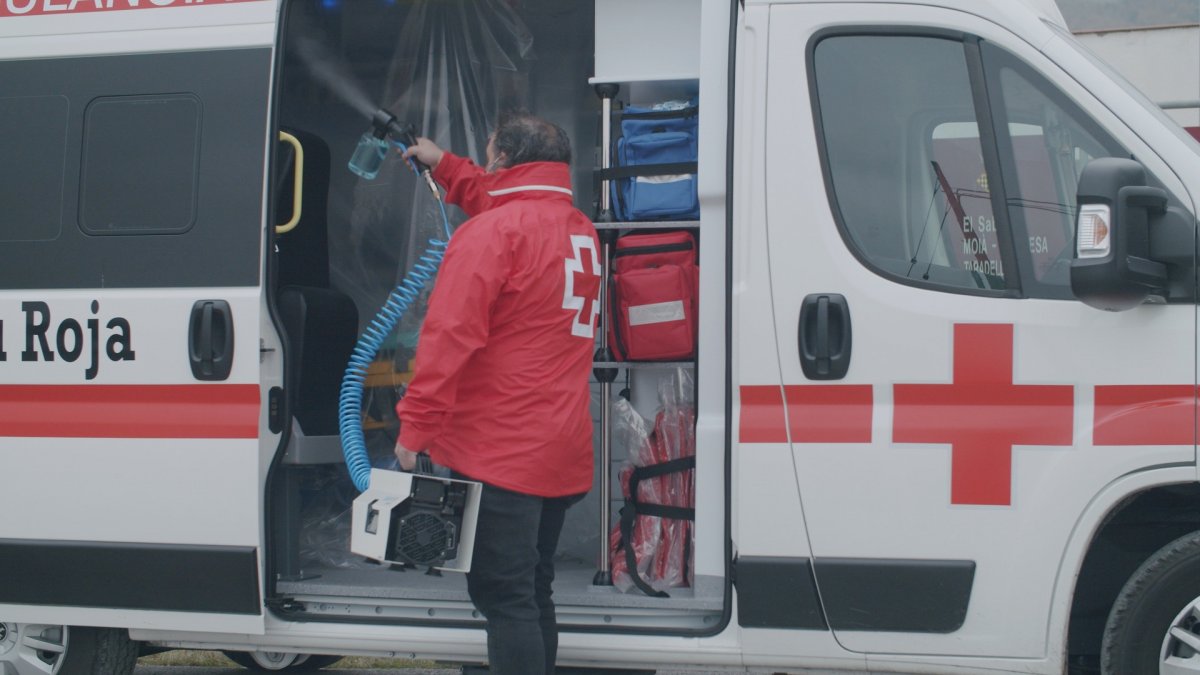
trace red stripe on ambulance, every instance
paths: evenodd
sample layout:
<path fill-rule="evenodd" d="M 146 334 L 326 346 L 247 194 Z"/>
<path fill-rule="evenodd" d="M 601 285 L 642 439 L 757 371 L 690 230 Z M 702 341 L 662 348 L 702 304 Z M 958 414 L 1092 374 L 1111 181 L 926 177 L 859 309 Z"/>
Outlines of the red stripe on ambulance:
<path fill-rule="evenodd" d="M 951 448 L 951 503 L 969 505 L 1011 505 L 1012 451 L 1014 445 L 1070 446 L 1074 443 L 1074 387 L 1070 385 L 1023 385 L 1013 383 L 1013 326 L 1009 324 L 955 324 L 951 384 L 893 384 L 893 443 L 949 444 Z M 870 385 L 741 386 L 740 443 L 786 443 L 790 429 L 792 443 L 871 443 L 872 389 Z M 1093 446 L 1190 445 L 1196 441 L 1197 387 L 1190 385 L 1096 385 Z"/>
<path fill-rule="evenodd" d="M 739 443 L 788 443 L 786 420 L 784 413 L 782 389 L 778 386 L 762 385 L 746 385 L 740 387 L 740 397 L 741 403 L 740 412 Z"/>
<path fill-rule="evenodd" d="M 740 387 L 741 405 L 739 441 L 743 443 L 787 443 L 789 426 L 794 443 L 871 443 L 871 421 L 873 398 L 872 385 L 789 385 L 782 388 L 775 386 L 744 386 Z"/>
<path fill-rule="evenodd" d="M 793 442 L 800 443 L 870 443 L 872 439 L 871 425 L 873 401 L 873 393 L 871 385 L 788 385 L 784 387 L 788 420 Z"/>
<path fill-rule="evenodd" d="M 259 2 L 265 0 L 0 0 L 0 18 L 6 17 L 46 15 L 77 14 L 89 12 L 114 11 L 133 9 L 148 9 L 185 6 L 212 6 L 246 2 Z"/>
<path fill-rule="evenodd" d="M 260 393 L 257 385 L 214 384 L 210 385 L 54 385 L 0 386 L 0 437 L 69 438 L 238 438 L 253 439 L 259 436 Z"/>
<path fill-rule="evenodd" d="M 1108 385 L 1095 387 L 1095 407 L 1093 443 L 1098 446 L 1156 445 L 1189 445 L 1195 442 L 1196 406 L 1196 388 L 1189 385 Z"/>

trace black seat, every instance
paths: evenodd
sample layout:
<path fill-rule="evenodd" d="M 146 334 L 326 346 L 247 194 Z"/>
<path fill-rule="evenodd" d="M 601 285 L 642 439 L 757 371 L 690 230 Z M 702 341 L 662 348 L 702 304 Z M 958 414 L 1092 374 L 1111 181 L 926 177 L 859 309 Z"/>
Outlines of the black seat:
<path fill-rule="evenodd" d="M 288 286 L 280 290 L 277 301 L 278 312 L 286 334 L 288 362 L 285 380 L 288 408 L 305 436 L 329 436 L 338 434 L 337 406 L 343 375 L 357 339 L 358 323 L 357 309 L 351 298 L 336 290 L 302 286 Z"/>
<path fill-rule="evenodd" d="M 273 512 L 276 524 L 272 532 L 279 554 L 277 573 L 284 579 L 302 579 L 299 560 L 299 538 L 303 526 L 301 484 L 306 465 L 333 464 L 343 461 L 338 425 L 338 401 L 342 377 L 356 341 L 357 329 L 357 310 L 352 300 L 343 293 L 326 288 L 303 286 L 286 286 L 278 292 L 276 302 L 277 313 L 286 341 L 285 399 L 291 419 L 289 441 L 282 460 L 286 468 L 282 480 L 276 483 L 277 507 Z"/>

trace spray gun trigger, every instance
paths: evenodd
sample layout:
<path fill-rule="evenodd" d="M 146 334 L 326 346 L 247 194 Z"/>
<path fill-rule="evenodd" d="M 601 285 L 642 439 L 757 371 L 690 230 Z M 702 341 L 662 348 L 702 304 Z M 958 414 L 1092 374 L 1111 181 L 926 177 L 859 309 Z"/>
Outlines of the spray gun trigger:
<path fill-rule="evenodd" d="M 372 120 L 375 136 L 381 139 L 389 135 L 408 149 L 416 145 L 415 128 L 411 123 L 402 123 L 389 111 L 384 108 L 380 108 L 372 115 Z M 407 160 L 417 173 L 422 176 L 436 199 L 441 200 L 441 194 L 436 182 L 432 177 L 430 167 L 410 156 Z"/>

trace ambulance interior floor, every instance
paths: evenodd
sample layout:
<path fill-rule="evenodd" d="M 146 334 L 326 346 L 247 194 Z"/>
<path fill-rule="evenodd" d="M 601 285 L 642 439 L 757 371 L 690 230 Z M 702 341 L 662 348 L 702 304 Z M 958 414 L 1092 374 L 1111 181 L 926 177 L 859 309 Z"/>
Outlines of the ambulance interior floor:
<path fill-rule="evenodd" d="M 277 593 L 293 596 L 315 596 L 406 600 L 411 599 L 469 602 L 464 574 L 454 572 L 442 572 L 440 576 L 428 574 L 422 569 L 383 568 L 366 562 L 343 567 L 305 567 L 298 579 L 276 581 Z M 556 564 L 556 577 L 553 585 L 555 603 L 560 606 L 568 606 L 691 610 L 707 612 L 721 610 L 724 597 L 724 584 L 720 577 L 698 575 L 695 580 L 695 588 L 672 588 L 667 591 L 670 597 L 660 598 L 646 596 L 636 589 L 624 593 L 611 586 L 593 586 L 595 566 L 563 561 Z"/>

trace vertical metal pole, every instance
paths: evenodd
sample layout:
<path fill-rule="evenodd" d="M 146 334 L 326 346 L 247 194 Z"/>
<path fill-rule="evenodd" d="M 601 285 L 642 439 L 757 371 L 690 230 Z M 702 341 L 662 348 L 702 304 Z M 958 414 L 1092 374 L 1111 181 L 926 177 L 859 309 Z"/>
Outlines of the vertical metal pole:
<path fill-rule="evenodd" d="M 598 569 L 593 580 L 593 586 L 612 586 L 612 580 L 608 546 L 611 516 L 611 388 L 617 374 L 616 368 L 595 368 L 594 375 L 600 384 L 601 406 L 600 433 L 600 538 L 600 553 L 598 557 Z M 601 281 L 599 322 L 601 346 L 595 354 L 594 361 L 609 362 L 614 360 L 608 346 L 609 324 L 610 320 L 608 295 L 610 278 L 611 249 L 613 229 L 601 229 L 599 233 L 602 245 L 602 276 Z M 614 84 L 596 85 L 596 92 L 601 98 L 602 109 L 601 152 L 601 170 L 608 170 L 611 166 L 611 130 L 612 100 L 620 88 Z M 603 223 L 612 221 L 610 182 L 604 178 L 600 184 L 599 214 L 596 221 Z"/>
<path fill-rule="evenodd" d="M 609 555 L 609 538 L 611 514 L 611 464 L 612 460 L 611 443 L 611 395 L 612 379 L 604 378 L 600 380 L 601 411 L 600 428 L 600 506 L 599 510 L 600 544 L 599 566 L 593 582 L 596 585 L 612 585 Z M 606 301 L 608 277 L 608 269 L 606 264 L 603 279 L 605 286 L 600 293 L 601 303 Z M 607 340 L 607 321 L 601 320 L 602 339 Z M 606 240 L 603 246 L 605 259 L 608 260 L 609 246 Z M 609 368 L 600 370 L 612 371 L 612 376 L 615 380 L 615 369 Z M 608 350 L 601 349 L 602 354 Z"/>
<path fill-rule="evenodd" d="M 602 109 L 601 113 L 602 119 L 601 139 L 602 147 L 600 160 L 602 171 L 611 168 L 611 126 L 612 98 L 617 92 L 617 85 L 609 85 L 610 89 L 600 84 L 596 89 L 601 98 Z M 605 179 L 601 181 L 600 212 L 598 220 L 602 222 L 611 222 L 613 218 L 611 210 L 611 192 L 609 180 Z"/>

